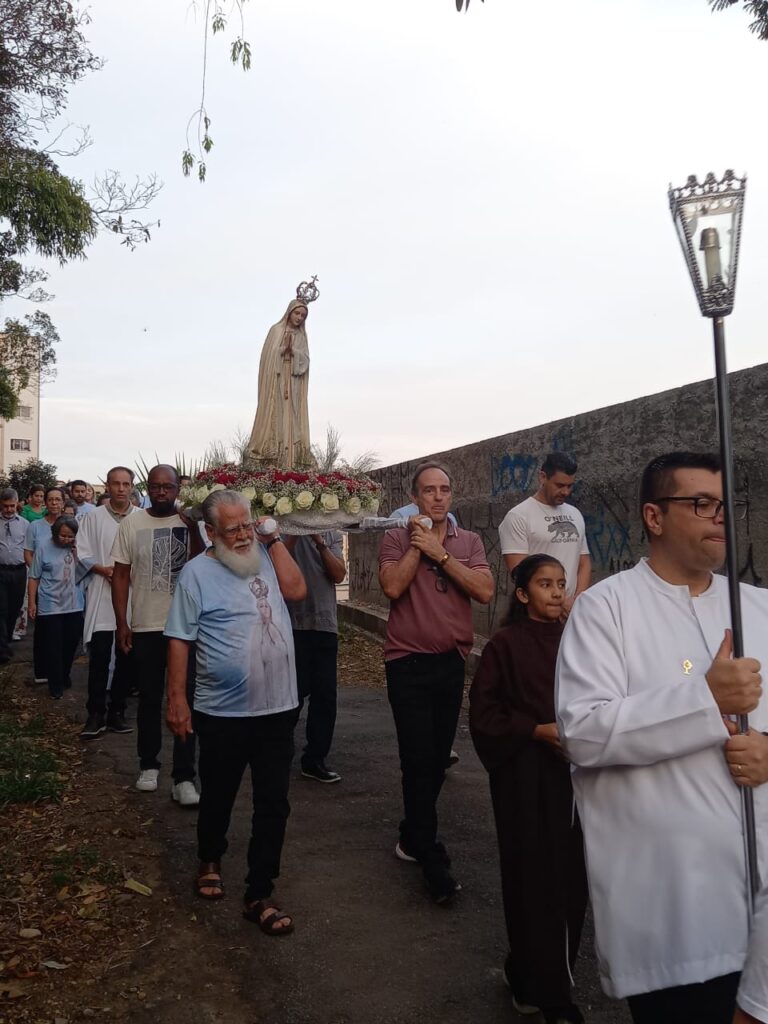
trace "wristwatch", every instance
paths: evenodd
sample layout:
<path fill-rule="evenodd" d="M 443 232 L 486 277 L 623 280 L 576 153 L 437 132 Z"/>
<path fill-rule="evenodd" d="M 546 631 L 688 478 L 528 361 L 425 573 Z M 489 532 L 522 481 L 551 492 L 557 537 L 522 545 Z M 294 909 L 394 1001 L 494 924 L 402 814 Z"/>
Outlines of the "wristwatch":
<path fill-rule="evenodd" d="M 437 563 L 438 567 L 444 566 L 447 561 L 450 557 L 450 553 L 446 551 L 442 557 L 441 557 Z"/>
<path fill-rule="evenodd" d="M 266 542 L 264 546 L 267 551 L 275 544 L 279 542 L 282 542 L 282 538 L 279 536 L 273 538 Z"/>

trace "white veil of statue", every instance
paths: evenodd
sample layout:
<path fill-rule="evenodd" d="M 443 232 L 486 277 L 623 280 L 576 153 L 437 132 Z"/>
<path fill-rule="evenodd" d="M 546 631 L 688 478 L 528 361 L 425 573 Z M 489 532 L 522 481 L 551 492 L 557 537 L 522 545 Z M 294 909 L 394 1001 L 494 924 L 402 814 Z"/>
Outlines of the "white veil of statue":
<path fill-rule="evenodd" d="M 308 408 L 309 349 L 304 322 L 297 326 L 290 319 L 294 309 L 303 309 L 306 315 L 308 308 L 306 301 L 295 299 L 289 305 L 282 319 L 270 328 L 262 349 L 259 368 L 257 410 L 248 448 L 249 453 L 255 458 L 281 468 L 306 467 L 311 461 Z"/>

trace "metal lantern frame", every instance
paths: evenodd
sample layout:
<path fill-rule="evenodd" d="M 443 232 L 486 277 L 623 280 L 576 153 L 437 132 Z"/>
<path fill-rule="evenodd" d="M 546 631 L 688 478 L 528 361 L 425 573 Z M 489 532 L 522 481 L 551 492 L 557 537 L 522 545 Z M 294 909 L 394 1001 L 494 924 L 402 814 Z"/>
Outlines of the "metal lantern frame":
<path fill-rule="evenodd" d="M 732 312 L 734 304 L 743 212 L 747 177 L 737 177 L 732 170 L 727 170 L 719 181 L 711 171 L 701 184 L 695 175 L 689 176 L 685 185 L 680 188 L 670 186 L 668 194 L 671 212 L 702 315 L 711 318 L 725 316 Z M 704 282 L 696 254 L 695 239 L 690 220 L 685 216 L 685 209 L 699 204 L 706 209 L 702 212 L 720 213 L 725 219 L 725 204 L 731 204 L 731 245 L 726 284 L 722 275 L 717 276 L 710 282 Z"/>
<path fill-rule="evenodd" d="M 682 188 L 669 187 L 668 196 L 671 211 L 701 313 L 712 320 L 715 364 L 715 388 L 725 519 L 726 561 L 734 658 L 744 657 L 737 539 L 734 510 L 735 481 L 731 417 L 725 348 L 724 317 L 732 312 L 734 303 L 747 175 L 739 178 L 729 169 L 719 181 L 711 171 L 701 185 L 693 174 Z M 706 284 L 703 280 L 695 246 L 696 234 L 691 229 L 691 219 L 684 214 L 699 202 L 702 215 L 730 216 L 731 244 L 726 282 L 721 272 L 713 274 Z M 753 791 L 741 786 L 742 817 L 747 888 L 747 905 L 750 922 L 754 913 L 755 901 L 760 888 Z M 739 732 L 749 732 L 748 715 L 739 715 L 738 721 Z M 718 244 L 716 236 L 708 236 L 708 241 Z M 707 227 L 700 233 L 703 242 Z"/>

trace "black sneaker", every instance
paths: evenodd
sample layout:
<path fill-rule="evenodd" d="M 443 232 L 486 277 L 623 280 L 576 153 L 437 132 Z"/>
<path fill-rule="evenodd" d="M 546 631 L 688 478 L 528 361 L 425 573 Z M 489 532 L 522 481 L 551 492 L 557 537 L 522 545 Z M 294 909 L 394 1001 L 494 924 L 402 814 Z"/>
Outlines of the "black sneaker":
<path fill-rule="evenodd" d="M 301 770 L 302 776 L 323 783 L 337 783 L 341 781 L 341 776 L 337 773 L 326 768 L 323 763 L 302 763 Z"/>
<path fill-rule="evenodd" d="M 577 1006 L 573 1003 L 554 1008 L 542 1007 L 540 1011 L 546 1024 L 584 1024 L 584 1019 L 583 1015 Z"/>
<path fill-rule="evenodd" d="M 80 736 L 81 739 L 92 739 L 97 737 L 106 730 L 106 724 L 103 716 L 97 715 L 89 715 L 85 725 L 81 731 Z"/>
<path fill-rule="evenodd" d="M 461 889 L 461 885 L 453 878 L 445 864 L 441 863 L 424 864 L 424 875 L 428 890 L 433 901 L 441 905 L 447 905 L 451 903 L 454 897 Z"/>
<path fill-rule="evenodd" d="M 106 728 L 111 732 L 121 734 L 132 733 L 133 727 L 128 724 L 125 719 L 124 714 L 116 712 L 108 714 Z"/>

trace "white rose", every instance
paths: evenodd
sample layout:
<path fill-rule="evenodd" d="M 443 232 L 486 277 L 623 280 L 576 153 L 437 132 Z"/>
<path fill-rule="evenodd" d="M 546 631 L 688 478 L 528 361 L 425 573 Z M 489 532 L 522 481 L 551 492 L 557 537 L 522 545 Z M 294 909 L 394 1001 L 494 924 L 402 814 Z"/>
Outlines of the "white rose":
<path fill-rule="evenodd" d="M 351 515 L 358 515 L 361 510 L 361 502 L 358 496 L 351 496 L 346 502 L 344 508 L 347 513 Z"/>
<path fill-rule="evenodd" d="M 305 510 L 310 509 L 314 501 L 314 495 L 309 490 L 302 490 L 297 495 L 295 501 L 296 506 L 298 509 Z"/>
<path fill-rule="evenodd" d="M 210 489 L 211 493 L 215 491 L 222 490 L 226 489 L 225 485 L 224 485 L 220 483 L 217 483 L 212 485 Z"/>
<path fill-rule="evenodd" d="M 199 485 L 194 491 L 194 500 L 199 503 L 202 503 L 208 495 L 209 491 L 207 487 L 203 485 Z"/>
<path fill-rule="evenodd" d="M 262 493 L 261 502 L 262 506 L 268 509 L 274 507 L 277 501 L 277 497 L 273 493 L 269 492 Z"/>
<path fill-rule="evenodd" d="M 276 500 L 274 508 L 277 515 L 285 515 L 291 513 L 293 510 L 293 503 L 289 497 L 283 496 Z"/>
<path fill-rule="evenodd" d="M 254 487 L 250 486 L 242 489 L 241 493 L 244 498 L 250 502 L 254 501 L 256 497 L 256 490 Z"/>
<path fill-rule="evenodd" d="M 339 500 L 336 494 L 328 492 L 322 492 L 320 499 L 320 504 L 325 511 L 335 511 L 339 509 Z"/>

